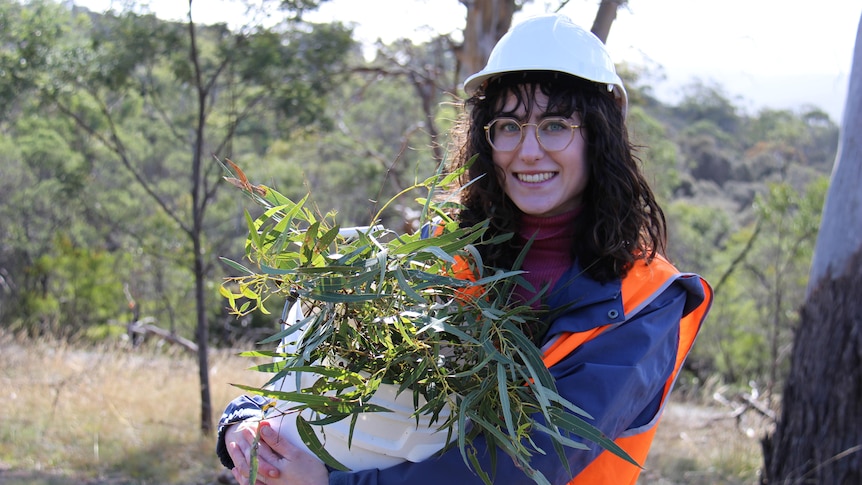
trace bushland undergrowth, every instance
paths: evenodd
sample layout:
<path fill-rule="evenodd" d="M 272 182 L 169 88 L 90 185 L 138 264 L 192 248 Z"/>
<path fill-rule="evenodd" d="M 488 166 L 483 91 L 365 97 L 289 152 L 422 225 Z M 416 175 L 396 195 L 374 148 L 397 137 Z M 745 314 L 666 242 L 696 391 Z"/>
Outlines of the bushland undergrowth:
<path fill-rule="evenodd" d="M 149 343 L 134 350 L 123 341 L 114 345 L 79 346 L 48 340 L 24 340 L 0 332 L 0 399 L 4 404 L 4 414 L 0 422 L 0 484 L 89 485 L 128 485 L 216 484 L 224 472 L 214 453 L 214 437 L 200 436 L 199 396 L 195 356 L 174 348 Z M 758 431 L 742 434 L 736 421 L 728 416 L 728 409 L 672 399 L 640 483 L 645 484 L 755 484 L 761 461 Z M 248 370 L 249 359 L 236 356 L 237 351 L 213 350 L 211 364 L 212 399 L 217 416 L 224 405 L 240 392 L 229 383 L 248 383 L 260 378 L 260 373 Z"/>

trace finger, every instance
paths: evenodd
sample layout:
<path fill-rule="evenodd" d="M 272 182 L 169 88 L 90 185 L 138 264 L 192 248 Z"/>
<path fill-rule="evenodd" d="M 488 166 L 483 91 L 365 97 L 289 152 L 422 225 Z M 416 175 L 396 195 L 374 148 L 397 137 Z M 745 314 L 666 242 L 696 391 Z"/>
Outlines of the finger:
<path fill-rule="evenodd" d="M 237 468 L 236 467 L 231 469 L 231 472 L 236 481 L 239 485 L 247 485 L 247 479 L 241 475 Z"/>
<path fill-rule="evenodd" d="M 226 435 L 226 441 L 228 441 L 228 452 L 232 459 L 239 475 L 245 477 L 247 483 L 253 462 L 251 456 L 257 439 L 256 434 L 261 427 L 258 421 L 248 421 L 233 427 Z M 271 450 L 269 446 L 260 440 L 257 444 L 258 449 L 256 454 L 258 466 L 257 477 L 257 483 L 264 484 L 267 478 L 277 478 L 281 475 L 278 467 L 281 457 Z"/>
<path fill-rule="evenodd" d="M 280 468 L 283 458 L 272 450 L 270 446 L 262 440 L 259 444 L 257 456 L 258 468 L 258 476 L 264 478 L 277 478 L 281 475 Z"/>
<path fill-rule="evenodd" d="M 238 424 L 228 425 L 225 429 L 223 439 L 228 452 L 232 460 L 236 461 L 236 457 L 232 453 L 230 444 L 237 441 L 241 438 L 241 434 L 238 430 L 239 426 Z"/>
<path fill-rule="evenodd" d="M 235 465 L 240 467 L 239 472 L 248 471 L 248 458 L 254 442 L 254 437 L 257 427 L 256 423 L 244 422 L 230 426 L 226 431 L 224 439 L 227 446 L 228 453 Z M 232 442 L 235 446 L 230 446 Z"/>
<path fill-rule="evenodd" d="M 244 450 L 242 447 L 242 441 L 238 442 L 231 442 L 227 443 L 228 454 L 234 462 L 234 469 L 242 476 L 248 476 L 250 467 L 249 462 L 249 450 Z"/>
<path fill-rule="evenodd" d="M 281 436 L 268 422 L 262 422 L 260 428 L 261 438 L 261 442 L 267 444 L 274 454 L 280 458 L 286 458 L 303 451 L 290 442 L 285 436 Z"/>
<path fill-rule="evenodd" d="M 278 483 L 329 483 L 329 473 L 323 462 L 316 457 L 290 442 L 285 436 L 281 435 L 264 421 L 261 426 L 261 449 L 265 447 L 275 455 L 280 457 L 278 461 L 281 474 Z"/>

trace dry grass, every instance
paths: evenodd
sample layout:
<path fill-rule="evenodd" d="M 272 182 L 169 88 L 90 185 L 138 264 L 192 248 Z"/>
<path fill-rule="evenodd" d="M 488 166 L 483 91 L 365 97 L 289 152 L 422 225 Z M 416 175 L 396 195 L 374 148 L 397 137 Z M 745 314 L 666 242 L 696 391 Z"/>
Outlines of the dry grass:
<path fill-rule="evenodd" d="M 200 404 L 196 356 L 152 347 L 132 351 L 124 347 L 92 349 L 73 348 L 54 342 L 20 341 L 0 333 L 0 393 L 4 414 L 0 422 L 0 484 L 88 485 L 151 484 L 215 484 L 223 469 L 214 455 L 214 438 L 200 436 Z M 734 420 L 725 418 L 727 410 L 676 404 L 668 409 L 640 484 L 754 484 L 761 461 L 758 439 L 741 433 Z M 210 373 L 214 419 L 238 392 L 229 382 L 258 383 L 261 375 L 245 370 L 251 362 L 223 350 L 210 356 Z"/>
<path fill-rule="evenodd" d="M 202 437 L 200 430 L 200 402 L 196 356 L 151 348 L 132 351 L 124 348 L 76 349 L 54 342 L 21 342 L 0 333 L 0 398 L 5 404 L 3 418 L 0 422 L 0 483 L 52 483 L 204 484 L 212 482 L 222 468 L 214 456 L 214 437 Z M 215 420 L 227 402 L 239 392 L 229 382 L 257 382 L 259 374 L 243 370 L 251 363 L 224 352 L 214 352 L 210 358 L 213 411 Z"/>
<path fill-rule="evenodd" d="M 645 485 L 754 485 L 759 483 L 759 471 L 763 463 L 760 440 L 766 430 L 766 422 L 750 410 L 737 420 L 730 415 L 730 409 L 674 401 L 673 396 L 665 412 L 639 483 Z"/>

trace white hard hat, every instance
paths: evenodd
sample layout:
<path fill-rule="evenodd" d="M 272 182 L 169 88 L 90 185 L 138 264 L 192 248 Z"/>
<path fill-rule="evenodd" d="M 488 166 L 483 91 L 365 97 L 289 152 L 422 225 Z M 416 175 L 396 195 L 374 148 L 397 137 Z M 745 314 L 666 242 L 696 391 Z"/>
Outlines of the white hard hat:
<path fill-rule="evenodd" d="M 616 73 L 614 64 L 604 45 L 595 35 L 572 22 L 568 17 L 558 14 L 547 14 L 530 18 L 516 25 L 501 38 L 492 50 L 485 68 L 467 78 L 464 84 L 465 91 L 471 96 L 486 81 L 500 74 L 519 71 L 553 71 L 565 73 L 602 84 L 607 84 L 609 91 L 613 91 L 623 111 L 627 110 L 627 95 L 621 79 Z"/>

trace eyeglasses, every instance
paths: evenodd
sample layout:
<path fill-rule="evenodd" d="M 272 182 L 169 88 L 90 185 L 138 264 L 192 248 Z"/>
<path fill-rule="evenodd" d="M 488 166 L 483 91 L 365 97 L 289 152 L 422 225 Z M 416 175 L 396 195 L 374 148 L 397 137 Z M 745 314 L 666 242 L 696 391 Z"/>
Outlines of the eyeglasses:
<path fill-rule="evenodd" d="M 493 120 L 484 127 L 487 139 L 492 148 L 498 151 L 505 152 L 512 151 L 518 148 L 524 140 L 525 126 L 536 126 L 535 134 L 539 144 L 548 152 L 561 151 L 568 147 L 574 138 L 574 130 L 583 126 L 579 124 L 572 124 L 568 119 L 560 117 L 545 118 L 540 123 L 521 123 L 514 118 L 502 117 Z"/>

